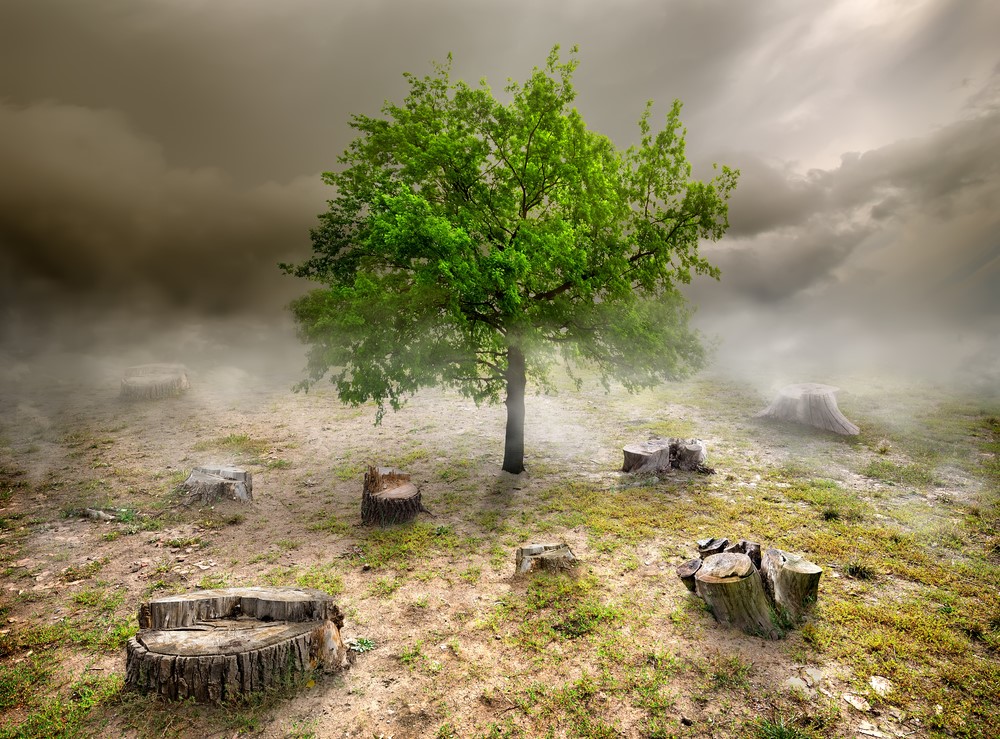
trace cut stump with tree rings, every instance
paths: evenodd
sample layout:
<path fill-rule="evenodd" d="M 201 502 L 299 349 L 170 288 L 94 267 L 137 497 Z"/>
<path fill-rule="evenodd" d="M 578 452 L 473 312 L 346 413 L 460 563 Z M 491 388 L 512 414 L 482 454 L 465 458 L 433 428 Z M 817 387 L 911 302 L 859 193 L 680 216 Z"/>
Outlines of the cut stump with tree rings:
<path fill-rule="evenodd" d="M 426 511 L 421 502 L 421 493 L 415 484 L 411 482 L 409 474 L 394 468 L 369 466 L 364 478 L 361 508 L 362 523 L 382 525 L 406 522 L 412 520 L 421 512 Z"/>
<path fill-rule="evenodd" d="M 760 573 L 747 555 L 733 552 L 709 555 L 694 575 L 697 594 L 703 598 L 718 622 L 734 626 L 748 633 L 778 640 L 783 634 L 772 618 L 770 604 L 766 596 Z"/>
<path fill-rule="evenodd" d="M 148 364 L 131 367 L 126 369 L 121 381 L 120 398 L 127 400 L 150 400 L 177 396 L 182 392 L 190 388 L 187 370 L 182 364 Z"/>
<path fill-rule="evenodd" d="M 764 410 L 756 414 L 755 417 L 803 424 L 845 435 L 859 435 L 859 428 L 845 417 L 839 410 L 835 396 L 839 388 L 832 386 L 814 383 L 801 383 L 787 386 L 781 389 L 773 402 Z"/>
<path fill-rule="evenodd" d="M 343 616 L 328 594 L 313 590 L 290 588 L 235 588 L 197 592 L 154 600 L 141 605 L 139 615 L 140 632 L 127 643 L 125 684 L 127 688 L 172 699 L 193 699 L 200 702 L 228 701 L 284 685 L 304 674 L 317 669 L 336 669 L 347 665 L 347 650 L 340 636 Z"/>

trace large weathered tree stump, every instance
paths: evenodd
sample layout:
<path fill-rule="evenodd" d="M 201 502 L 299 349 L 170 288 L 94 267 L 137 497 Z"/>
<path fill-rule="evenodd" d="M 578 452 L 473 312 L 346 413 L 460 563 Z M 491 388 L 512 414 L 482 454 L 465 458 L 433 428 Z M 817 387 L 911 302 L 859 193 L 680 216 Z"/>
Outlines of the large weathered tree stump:
<path fill-rule="evenodd" d="M 328 594 L 312 590 L 288 588 L 235 588 L 203 591 L 158 599 L 140 606 L 139 620 L 140 632 L 127 643 L 125 685 L 132 690 L 155 693 L 170 700 L 191 698 L 197 701 L 228 701 L 280 686 L 308 672 L 319 669 L 335 670 L 347 665 L 347 649 L 340 636 L 343 616 Z"/>
<path fill-rule="evenodd" d="M 708 555 L 694 576 L 697 594 L 703 598 L 718 622 L 735 626 L 750 634 L 776 639 L 782 637 L 782 630 L 773 622 L 772 613 L 759 572 L 747 555 L 733 552 Z"/>
<path fill-rule="evenodd" d="M 193 500 L 203 505 L 211 505 L 223 499 L 227 499 L 245 503 L 252 502 L 252 474 L 244 469 L 233 467 L 222 466 L 218 467 L 195 467 L 187 479 L 181 485 L 181 489 L 187 492 Z"/>
<path fill-rule="evenodd" d="M 822 569 L 813 563 L 799 556 L 778 549 L 770 548 L 764 552 L 761 562 L 761 571 L 765 588 L 770 598 L 786 618 L 793 623 L 797 622 L 808 608 L 816 602 Z"/>
<path fill-rule="evenodd" d="M 150 400 L 176 396 L 190 387 L 187 370 L 183 365 L 175 364 L 149 364 L 126 368 L 121 383 L 120 397 L 126 400 Z"/>
<path fill-rule="evenodd" d="M 623 447 L 623 472 L 645 473 L 665 472 L 675 469 L 690 471 L 707 471 L 703 464 L 706 458 L 706 450 L 703 442 L 698 439 L 680 439 L 671 437 L 666 439 L 656 439 L 628 444 Z"/>
<path fill-rule="evenodd" d="M 411 482 L 409 474 L 394 468 L 369 466 L 364 478 L 361 510 L 362 524 L 384 525 L 409 521 L 426 509 L 422 506 L 420 490 Z"/>
<path fill-rule="evenodd" d="M 786 386 L 779 391 L 778 395 L 769 407 L 758 413 L 755 417 L 803 424 L 845 435 L 859 435 L 859 428 L 842 415 L 838 407 L 835 396 L 839 388 L 832 386 L 814 383 L 804 383 Z"/>
<path fill-rule="evenodd" d="M 566 543 L 546 543 L 544 544 L 532 544 L 520 547 L 516 550 L 515 561 L 515 575 L 520 575 L 535 570 L 566 571 L 576 567 L 578 560 Z"/>

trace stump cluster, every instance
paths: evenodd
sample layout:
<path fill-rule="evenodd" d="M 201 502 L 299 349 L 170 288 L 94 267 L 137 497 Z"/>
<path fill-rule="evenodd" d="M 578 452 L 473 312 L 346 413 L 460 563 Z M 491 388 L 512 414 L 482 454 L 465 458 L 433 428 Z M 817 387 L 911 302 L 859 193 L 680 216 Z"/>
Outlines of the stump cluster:
<path fill-rule="evenodd" d="M 156 599 L 139 607 L 139 633 L 127 643 L 125 684 L 127 688 L 173 700 L 193 699 L 200 702 L 230 701 L 281 686 L 303 674 L 319 669 L 333 670 L 347 665 L 347 651 L 340 634 L 344 616 L 327 594 L 312 590 L 289 588 L 233 588 L 201 591 Z"/>
<path fill-rule="evenodd" d="M 642 473 L 657 473 L 668 472 L 674 469 L 710 473 L 715 471 L 703 464 L 707 455 L 704 443 L 699 439 L 672 438 L 662 439 L 658 438 L 629 444 L 623 447 L 623 472 Z"/>
<path fill-rule="evenodd" d="M 410 474 L 395 468 L 369 466 L 364 478 L 361 506 L 362 523 L 368 525 L 373 524 L 381 526 L 413 520 L 420 512 L 426 511 L 422 504 L 420 491 L 415 484 L 410 481 Z"/>
<path fill-rule="evenodd" d="M 124 371 L 121 383 L 120 397 L 125 400 L 151 400 L 176 396 L 190 388 L 187 369 L 181 364 L 148 364 L 128 368 Z"/>
<path fill-rule="evenodd" d="M 699 557 L 687 561 L 677 568 L 677 574 L 687 588 L 706 602 L 717 621 L 740 628 L 747 633 L 773 639 L 781 638 L 786 627 L 797 623 L 816 600 L 822 569 L 799 556 L 774 548 L 762 551 L 760 544 L 742 539 L 732 544 L 726 538 L 711 538 L 698 541 Z"/>

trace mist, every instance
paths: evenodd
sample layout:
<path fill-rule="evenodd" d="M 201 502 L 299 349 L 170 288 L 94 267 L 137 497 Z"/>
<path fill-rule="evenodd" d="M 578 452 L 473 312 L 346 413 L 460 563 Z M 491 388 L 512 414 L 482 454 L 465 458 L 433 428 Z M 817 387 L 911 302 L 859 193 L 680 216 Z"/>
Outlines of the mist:
<path fill-rule="evenodd" d="M 207 372 L 232 368 L 277 387 L 288 388 L 301 378 L 304 361 L 286 305 L 312 286 L 281 274 L 276 264 L 309 256 L 309 232 L 330 194 L 319 178 L 350 141 L 349 115 L 376 112 L 384 99 L 399 99 L 405 88 L 402 72 L 428 73 L 432 62 L 453 51 L 455 76 L 501 89 L 507 77 L 523 79 L 555 43 L 580 44 L 577 105 L 589 125 L 625 147 L 637 137 L 635 122 L 650 97 L 657 117 L 679 96 L 695 177 L 710 179 L 715 161 L 742 169 L 726 238 L 703 251 L 722 271 L 721 282 L 699 279 L 685 289 L 706 339 L 715 346 L 713 371 L 743 377 L 759 385 L 884 372 L 995 393 L 1000 381 L 1000 57 L 990 32 L 1000 21 L 996 3 L 931 0 L 917 4 L 837 2 L 814 8 L 791 2 L 760 6 L 634 0 L 617 9 L 600 3 L 460 3 L 444 0 L 416 7 L 408 3 L 183 3 L 47 0 L 0 9 L 0 380 L 8 400 L 42 377 L 75 378 L 113 388 L 124 365 L 173 360 Z"/>

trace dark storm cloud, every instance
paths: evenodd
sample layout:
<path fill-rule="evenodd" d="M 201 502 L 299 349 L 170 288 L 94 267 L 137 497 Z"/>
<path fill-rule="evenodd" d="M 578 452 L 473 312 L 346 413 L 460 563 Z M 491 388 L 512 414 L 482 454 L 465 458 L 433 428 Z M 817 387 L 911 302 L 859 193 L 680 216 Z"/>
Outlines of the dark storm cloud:
<path fill-rule="evenodd" d="M 123 308 L 150 306 L 193 311 L 276 310 L 292 294 L 290 285 L 280 285 L 276 263 L 301 252 L 312 219 L 323 206 L 323 187 L 316 177 L 240 188 L 221 170 L 175 168 L 166 162 L 159 144 L 135 131 L 121 114 L 47 102 L 24 107 L 0 105 L 0 232 L 7 269 L 4 302 L 50 290 L 49 301 L 71 305 L 75 301 L 116 304 Z"/>
<path fill-rule="evenodd" d="M 8 316 L 46 306 L 53 314 L 80 315 L 89 310 L 166 310 L 191 314 L 274 313 L 305 286 L 279 274 L 274 263 L 308 254 L 308 231 L 328 194 L 318 178 L 350 141 L 349 114 L 376 112 L 385 98 L 398 100 L 406 88 L 401 72 L 427 73 L 432 61 L 454 52 L 454 75 L 474 82 L 484 75 L 498 91 L 508 76 L 522 80 L 555 43 L 581 46 L 577 104 L 590 126 L 625 146 L 636 139 L 635 122 L 650 97 L 661 116 L 675 96 L 683 100 L 689 152 L 700 177 L 714 160 L 743 169 L 731 208 L 731 235 L 708 251 L 723 268 L 722 284 L 693 286 L 704 315 L 770 310 L 867 318 L 865 312 L 923 321 L 928 314 L 981 323 L 997 315 L 998 110 L 996 29 L 1000 6 L 992 0 L 840 0 L 831 3 L 631 0 L 473 1 L 341 0 L 32 0 L 0 6 L 0 309 Z"/>

